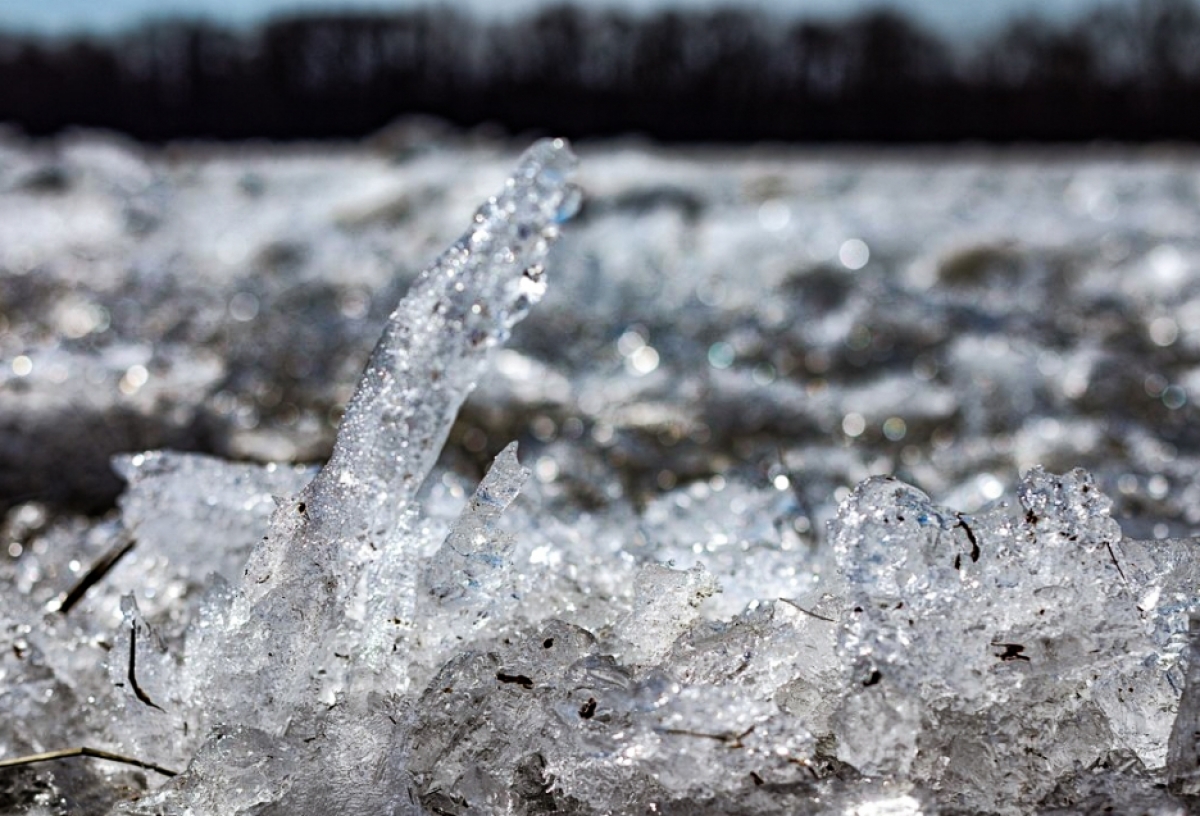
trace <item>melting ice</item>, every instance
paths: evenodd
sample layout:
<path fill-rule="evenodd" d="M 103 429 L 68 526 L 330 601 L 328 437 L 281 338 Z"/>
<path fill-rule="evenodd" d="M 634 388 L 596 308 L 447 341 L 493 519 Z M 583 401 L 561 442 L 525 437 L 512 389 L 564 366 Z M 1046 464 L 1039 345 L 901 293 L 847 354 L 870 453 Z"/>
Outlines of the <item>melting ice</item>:
<path fill-rule="evenodd" d="M 320 471 L 173 453 L 125 455 L 115 465 L 127 483 L 117 518 L 41 525 L 32 504 L 10 514 L 7 535 L 31 549 L 8 573 L 15 591 L 1 593 L 0 760 L 79 746 L 142 764 L 79 756 L 0 768 L 0 806 L 14 813 L 230 814 L 573 813 L 815 813 L 848 814 L 1186 812 L 1200 790 L 1200 677 L 1193 642 L 1200 565 L 1194 540 L 1129 540 L 1112 517 L 1113 502 L 1088 471 L 1026 470 L 1009 496 L 991 488 L 964 513 L 893 477 L 870 477 L 843 497 L 823 539 L 813 539 L 804 462 L 781 457 L 765 474 L 686 472 L 684 457 L 654 475 L 660 490 L 635 506 L 617 484 L 554 472 L 552 460 L 537 460 L 534 477 L 507 445 L 475 485 L 438 459 L 468 395 L 483 378 L 482 398 L 588 402 L 586 378 L 564 384 L 528 357 L 495 352 L 555 278 L 550 247 L 580 204 L 569 147 L 556 140 L 537 143 L 460 239 L 416 279 L 391 317 L 344 412 L 329 461 Z M 643 399 L 637 383 L 667 363 L 659 326 L 629 325 L 616 340 L 626 379 L 603 386 L 639 395 L 621 415 L 620 393 L 604 396 L 590 438 L 605 445 L 617 426 L 706 441 L 669 402 Z M 931 388 L 908 394 L 907 418 L 867 416 L 881 393 L 903 396 L 912 380 L 896 376 L 845 388 L 840 428 L 851 439 L 878 425 L 890 440 L 958 409 L 985 434 L 990 406 Z M 806 398 L 814 413 L 832 412 L 819 388 L 796 394 L 767 366 L 735 367 L 749 346 L 734 335 L 706 346 L 717 390 L 709 405 L 736 398 L 768 425 L 780 421 L 779 407 Z M 844 281 L 835 276 L 805 301 L 813 347 L 828 333 L 854 354 L 872 348 L 837 302 Z M 951 351 L 983 367 L 1013 351 L 967 336 Z M 155 368 L 129 357 L 121 381 L 137 392 Z M 1021 386 L 996 363 L 996 391 L 1019 403 Z M 69 576 L 54 572 L 54 547 L 80 555 Z M 869 263 L 858 242 L 849 248 L 854 272 Z M 534 435 L 556 439 L 555 421 L 545 416 Z M 759 214 L 776 229 L 787 226 L 777 208 Z M 553 339 L 569 344 L 571 325 Z"/>

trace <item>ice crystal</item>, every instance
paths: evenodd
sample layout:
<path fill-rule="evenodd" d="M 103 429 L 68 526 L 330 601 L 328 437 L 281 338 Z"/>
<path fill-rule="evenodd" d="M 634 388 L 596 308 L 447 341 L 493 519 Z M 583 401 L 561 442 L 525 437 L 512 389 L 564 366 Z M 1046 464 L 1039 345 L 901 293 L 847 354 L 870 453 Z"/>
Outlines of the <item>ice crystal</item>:
<path fill-rule="evenodd" d="M 279 499 L 263 539 L 250 554 L 239 584 L 200 613 L 208 631 L 188 641 L 176 685 L 204 704 L 197 716 L 200 733 L 212 733 L 209 742 L 278 744 L 302 757 L 317 749 L 296 744 L 298 737 L 339 745 L 345 729 L 363 744 L 387 741 L 379 730 L 360 735 L 352 726 L 356 717 L 369 717 L 375 695 L 402 692 L 410 678 L 404 655 L 415 649 L 414 618 L 421 575 L 418 560 L 425 542 L 416 524 L 414 499 L 436 460 L 455 415 L 475 383 L 490 349 L 501 341 L 543 291 L 542 265 L 560 224 L 578 203 L 569 177 L 575 161 L 563 141 L 543 141 L 528 151 L 501 193 L 481 207 L 469 232 L 418 278 L 391 317 L 348 406 L 331 459 L 312 482 L 291 498 Z M 520 484 L 513 451 L 503 455 L 428 571 L 435 576 L 430 590 L 441 602 L 454 593 L 454 581 L 479 582 L 468 564 L 488 561 L 486 521 L 511 500 Z M 197 800 L 224 773 L 219 767 L 206 776 L 191 772 L 156 799 L 156 807 Z M 288 800 L 287 788 L 274 791 L 261 801 Z M 137 616 L 128 618 L 131 633 L 138 630 Z"/>
<path fill-rule="evenodd" d="M 499 517 L 515 498 L 531 473 L 517 463 L 516 443 L 512 443 L 500 453 L 472 497 L 467 507 L 425 569 L 416 597 L 416 616 L 425 629 L 425 639 L 462 640 L 489 624 L 489 618 L 496 617 L 501 606 L 513 604 L 517 599 L 510 556 L 514 545 L 513 536 L 500 530 L 497 524 Z"/>

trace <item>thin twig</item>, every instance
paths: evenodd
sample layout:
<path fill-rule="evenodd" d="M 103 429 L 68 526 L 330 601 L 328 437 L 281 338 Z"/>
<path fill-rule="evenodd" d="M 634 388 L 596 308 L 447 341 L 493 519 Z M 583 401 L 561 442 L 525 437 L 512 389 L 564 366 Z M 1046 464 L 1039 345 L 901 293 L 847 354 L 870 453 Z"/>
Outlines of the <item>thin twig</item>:
<path fill-rule="evenodd" d="M 712 734 L 684 729 L 666 728 L 661 729 L 657 729 L 658 733 L 675 736 L 687 736 L 699 738 L 709 739 L 725 743 L 732 741 L 736 735 L 728 734 Z"/>
<path fill-rule="evenodd" d="M 687 736 L 708 739 L 721 742 L 732 748 L 744 748 L 743 739 L 751 734 L 756 729 L 757 725 L 752 725 L 740 734 L 725 733 L 721 734 L 715 734 L 682 729 L 668 728 L 656 729 L 659 733 L 676 736 Z"/>
<path fill-rule="evenodd" d="M 50 612 L 59 612 L 65 615 L 81 600 L 89 589 L 103 579 L 107 574 L 136 544 L 136 539 L 132 537 L 109 550 L 99 559 L 92 566 L 71 589 L 51 600 L 47 606 Z"/>
<path fill-rule="evenodd" d="M 1129 583 L 1119 562 L 1116 556 L 1111 543 L 1106 541 L 1105 543 L 1112 562 L 1116 569 L 1122 581 L 1128 587 Z"/>
<path fill-rule="evenodd" d="M 175 777 L 179 773 L 156 764 L 106 751 L 85 746 L 80 747 L 60 750 L 7 759 L 0 759 L 0 768 L 23 766 L 43 762 L 81 756 L 118 762 L 153 771 L 168 777 Z"/>
<path fill-rule="evenodd" d="M 136 679 L 136 623 L 131 623 L 131 630 L 130 649 L 127 675 L 136 698 L 145 704 L 161 711 L 165 711 L 162 707 L 153 702 L 143 689 L 141 688 Z"/>
<path fill-rule="evenodd" d="M 819 614 L 803 607 L 791 599 L 781 597 L 779 600 L 784 602 L 805 614 L 816 619 L 832 623 L 836 623 L 837 621 L 831 618 Z"/>

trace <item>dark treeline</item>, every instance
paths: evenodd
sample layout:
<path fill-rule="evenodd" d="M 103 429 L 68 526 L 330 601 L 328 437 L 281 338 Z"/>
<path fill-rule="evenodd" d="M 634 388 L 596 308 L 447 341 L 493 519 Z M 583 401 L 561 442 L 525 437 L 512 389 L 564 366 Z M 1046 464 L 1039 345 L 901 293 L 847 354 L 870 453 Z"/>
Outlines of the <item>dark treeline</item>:
<path fill-rule="evenodd" d="M 0 118 L 38 135 L 78 124 L 115 129 L 149 141 L 192 137 L 285 139 L 361 136 L 407 113 L 431 114 L 466 127 L 490 121 L 513 131 L 539 129 L 576 137 L 638 132 L 664 140 L 744 141 L 766 139 L 824 141 L 1191 139 L 1200 138 L 1200 14 L 1189 0 L 1143 0 L 1138 5 L 1104 8 L 1065 27 L 1021 20 L 981 42 L 965 45 L 942 41 L 894 13 L 879 11 L 839 23 L 787 22 L 750 11 L 661 12 L 650 16 L 558 6 L 521 21 L 482 22 L 441 7 L 390 14 L 309 16 L 277 20 L 249 34 L 193 22 L 156 23 L 115 38 L 54 41 L 0 35 Z"/>

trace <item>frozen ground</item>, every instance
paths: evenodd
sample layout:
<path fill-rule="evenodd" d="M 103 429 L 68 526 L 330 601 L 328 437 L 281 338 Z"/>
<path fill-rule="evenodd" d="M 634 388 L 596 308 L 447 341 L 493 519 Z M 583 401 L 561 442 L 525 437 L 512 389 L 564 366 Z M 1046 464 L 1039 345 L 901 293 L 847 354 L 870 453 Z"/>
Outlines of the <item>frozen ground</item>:
<path fill-rule="evenodd" d="M 379 585 L 411 598 L 393 617 L 401 666 L 382 664 L 373 593 L 333 594 L 357 605 L 353 624 L 313 612 L 311 642 L 294 662 L 326 680 L 234 669 L 224 661 L 272 590 L 238 588 L 275 505 L 270 495 L 293 496 L 314 471 L 254 462 L 321 462 L 385 317 L 420 270 L 495 192 L 519 151 L 408 128 L 358 148 L 178 148 L 147 154 L 112 139 L 0 140 L 0 502 L 8 507 L 1 578 L 0 757 L 86 745 L 189 772 L 130 812 L 1182 812 L 1194 749 L 1176 740 L 1170 774 L 1163 770 L 1186 672 L 1187 617 L 1196 600 L 1200 436 L 1200 156 L 1182 151 L 664 151 L 631 144 L 582 145 L 579 181 L 588 198 L 547 261 L 547 294 L 494 354 L 420 496 L 379 527 L 405 530 L 410 556 L 402 565 L 327 567 L 334 576 L 383 570 Z M 158 786 L 155 773 L 82 757 L 0 772 L 0 804 L 11 812 L 92 813 Z M 512 439 L 532 476 L 501 464 L 489 499 L 453 521 L 492 459 Z M 107 554 L 121 554 L 87 593 L 73 592 Z M 153 447 L 203 451 L 220 459 L 144 454 Z M 347 804 L 369 765 L 375 795 Z"/>

